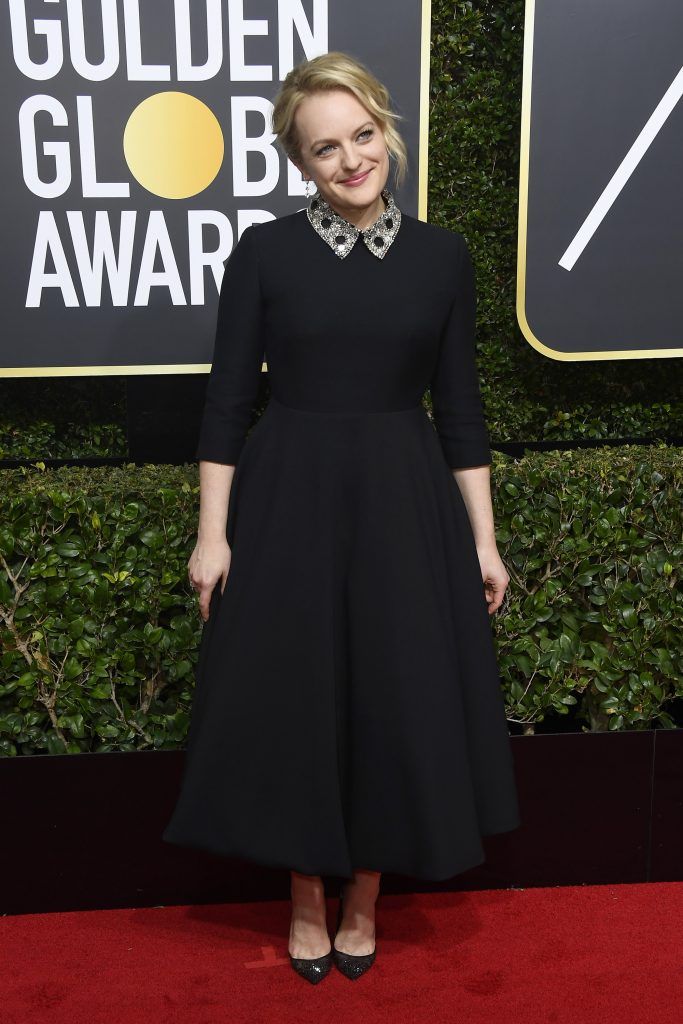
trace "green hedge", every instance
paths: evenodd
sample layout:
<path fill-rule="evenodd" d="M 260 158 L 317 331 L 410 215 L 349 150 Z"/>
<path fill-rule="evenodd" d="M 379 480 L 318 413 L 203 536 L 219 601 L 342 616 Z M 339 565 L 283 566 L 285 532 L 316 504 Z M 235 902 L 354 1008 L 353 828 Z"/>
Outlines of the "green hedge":
<path fill-rule="evenodd" d="M 519 153 L 524 15 L 524 0 L 432 0 L 432 25 L 428 205 L 428 220 L 462 232 L 471 248 L 476 269 L 479 298 L 479 364 L 488 424 L 493 441 L 596 438 L 678 438 L 683 436 L 683 359 L 663 359 L 566 362 L 549 359 L 532 348 L 522 335 L 516 320 L 516 275 Z M 98 454 L 125 455 L 125 399 L 120 378 L 88 378 L 82 388 L 70 379 L 0 380 L 0 457 L 48 457 Z"/>
<path fill-rule="evenodd" d="M 681 568 L 683 564 L 683 457 L 676 447 L 636 446 L 529 454 L 522 460 L 497 459 L 493 488 L 498 546 L 511 578 L 509 601 L 497 614 L 495 625 L 501 675 L 507 691 L 508 717 L 528 730 L 548 712 L 566 713 L 572 704 L 583 727 L 591 731 L 677 727 L 667 707 L 683 695 L 683 672 Z"/>
<path fill-rule="evenodd" d="M 0 378 L 0 459 L 21 459 L 54 458 L 75 459 L 87 457 L 127 457 L 129 453 L 126 426 L 126 378 L 117 376 L 94 376 L 89 377 L 39 378 Z"/>
<path fill-rule="evenodd" d="M 202 623 L 187 582 L 186 566 L 196 535 L 198 504 L 197 467 L 130 467 L 25 469 L 0 471 L 0 751 L 3 755 L 170 748 L 185 744 Z M 519 460 L 494 455 L 493 486 L 499 547 L 512 579 L 505 603 L 492 620 L 509 720 L 529 731 L 548 716 L 572 713 L 588 730 L 675 727 L 668 707 L 683 694 L 683 654 L 680 643 L 682 538 L 681 503 L 683 460 L 677 448 L 636 446 L 614 450 L 532 453 Z"/>
<path fill-rule="evenodd" d="M 184 739 L 188 725 L 187 708 L 201 626 L 187 584 L 186 566 L 196 533 L 198 489 L 196 467 L 131 467 L 63 467 L 52 470 L 7 470 L 0 472 L 0 605 L 2 653 L 0 657 L 0 754 L 56 753 L 172 746 Z"/>

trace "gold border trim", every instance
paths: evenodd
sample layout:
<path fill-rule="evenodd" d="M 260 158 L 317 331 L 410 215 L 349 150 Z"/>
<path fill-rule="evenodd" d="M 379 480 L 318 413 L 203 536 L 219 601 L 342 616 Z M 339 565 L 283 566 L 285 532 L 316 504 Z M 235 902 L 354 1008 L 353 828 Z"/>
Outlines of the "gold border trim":
<path fill-rule="evenodd" d="M 136 366 L 118 365 L 63 367 L 0 368 L 0 378 L 7 377 L 19 378 L 30 377 L 41 378 L 67 376 L 100 376 L 139 375 L 210 373 L 211 363 L 206 364 L 158 364 Z M 267 370 L 267 365 L 264 360 L 262 364 L 262 370 Z"/>
<path fill-rule="evenodd" d="M 421 40 L 421 56 L 419 109 L 418 179 L 418 219 L 427 221 L 428 199 L 428 166 L 429 144 L 429 103 L 430 81 L 431 39 L 431 0 L 423 0 L 422 5 Z"/>
<path fill-rule="evenodd" d="M 539 352 L 558 361 L 578 361 L 620 359 L 665 358 L 679 357 L 683 355 L 683 348 L 611 350 L 606 351 L 565 352 L 551 348 L 534 335 L 527 320 L 525 304 L 526 292 L 526 262 L 529 174 L 529 161 L 533 56 L 535 9 L 535 0 L 526 0 L 525 10 L 521 120 L 518 233 L 518 264 L 516 298 L 516 313 L 519 326 L 526 340 Z"/>
<path fill-rule="evenodd" d="M 421 15 L 420 70 L 419 95 L 418 194 L 418 219 L 427 220 L 428 166 L 429 104 L 431 25 L 431 0 L 422 0 Z M 209 374 L 212 363 L 197 364 L 108 365 L 104 366 L 0 368 L 0 378 L 87 376 L 101 376 L 179 374 Z M 263 361 L 262 372 L 267 371 L 267 363 Z"/>

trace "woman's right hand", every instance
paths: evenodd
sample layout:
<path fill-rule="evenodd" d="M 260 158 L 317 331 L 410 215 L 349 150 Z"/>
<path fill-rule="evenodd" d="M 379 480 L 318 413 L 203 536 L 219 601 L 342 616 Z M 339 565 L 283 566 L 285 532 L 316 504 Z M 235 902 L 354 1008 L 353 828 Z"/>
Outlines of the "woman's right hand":
<path fill-rule="evenodd" d="M 208 621 L 211 596 L 218 581 L 221 580 L 221 595 L 222 595 L 230 568 L 231 550 L 226 539 L 219 539 L 214 541 L 198 540 L 188 563 L 188 570 L 191 586 L 197 591 L 199 598 L 199 609 L 204 622 Z"/>

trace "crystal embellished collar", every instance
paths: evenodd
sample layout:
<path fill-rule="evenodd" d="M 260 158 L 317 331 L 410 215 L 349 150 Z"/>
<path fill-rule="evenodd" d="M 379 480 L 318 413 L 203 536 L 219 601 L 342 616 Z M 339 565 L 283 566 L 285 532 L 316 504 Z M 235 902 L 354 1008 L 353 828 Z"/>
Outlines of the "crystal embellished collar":
<path fill-rule="evenodd" d="M 400 226 L 401 212 L 395 203 L 392 193 L 386 187 L 381 194 L 388 206 L 371 227 L 361 230 L 341 216 L 324 200 L 318 190 L 312 197 L 307 209 L 307 217 L 316 231 L 340 258 L 346 257 L 353 247 L 358 237 L 362 236 L 366 246 L 377 258 L 383 258 L 394 240 Z"/>

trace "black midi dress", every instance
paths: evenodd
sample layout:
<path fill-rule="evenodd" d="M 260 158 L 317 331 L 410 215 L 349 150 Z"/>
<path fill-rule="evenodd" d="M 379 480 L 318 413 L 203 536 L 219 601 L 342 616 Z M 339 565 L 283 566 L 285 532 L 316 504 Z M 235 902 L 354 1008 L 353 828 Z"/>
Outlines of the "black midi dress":
<path fill-rule="evenodd" d="M 229 497 L 226 533 L 232 556 L 224 592 L 216 584 L 202 633 L 180 795 L 162 837 L 165 841 L 267 865 L 348 878 L 356 867 L 439 881 L 483 862 L 482 836 L 515 829 L 520 823 L 510 741 L 484 588 L 470 521 L 452 469 L 491 463 L 475 360 L 475 286 L 472 262 L 463 235 L 402 213 L 386 189 L 387 210 L 372 229 L 360 233 L 315 195 L 306 209 L 245 228 L 225 265 L 219 300 L 216 340 L 196 458 L 236 466 Z M 270 401 L 255 426 L 248 431 L 264 358 L 269 372 Z M 429 387 L 433 405 L 433 424 L 421 401 Z M 331 213 L 323 227 L 312 219 L 312 210 Z"/>

